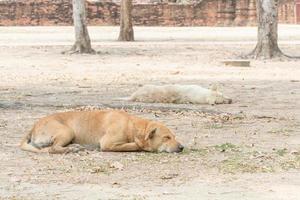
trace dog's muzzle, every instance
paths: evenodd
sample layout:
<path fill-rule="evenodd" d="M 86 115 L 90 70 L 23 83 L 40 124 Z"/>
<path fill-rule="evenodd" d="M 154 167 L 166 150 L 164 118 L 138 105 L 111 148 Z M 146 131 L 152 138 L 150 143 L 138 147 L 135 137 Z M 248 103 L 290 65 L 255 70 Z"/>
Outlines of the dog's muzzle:
<path fill-rule="evenodd" d="M 179 143 L 178 150 L 175 152 L 182 152 L 184 148 L 184 146 L 180 144 Z"/>

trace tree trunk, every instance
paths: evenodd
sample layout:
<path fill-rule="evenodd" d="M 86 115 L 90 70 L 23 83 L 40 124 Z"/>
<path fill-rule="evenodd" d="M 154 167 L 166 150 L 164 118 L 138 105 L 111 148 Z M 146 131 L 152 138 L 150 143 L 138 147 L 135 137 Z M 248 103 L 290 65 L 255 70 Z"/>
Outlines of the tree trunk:
<path fill-rule="evenodd" d="M 73 0 L 73 17 L 75 32 L 75 43 L 71 49 L 70 51 L 74 53 L 93 53 L 95 52 L 91 47 L 90 37 L 89 36 L 86 23 L 86 15 L 85 0 Z"/>
<path fill-rule="evenodd" d="M 133 41 L 134 39 L 134 33 L 132 25 L 132 0 L 122 0 L 121 2 L 120 21 L 120 31 L 118 40 L 121 41 Z"/>
<path fill-rule="evenodd" d="M 258 23 L 258 39 L 257 44 L 255 48 L 251 54 L 256 58 L 262 58 L 267 59 L 283 55 L 278 46 L 277 39 L 278 41 L 277 30 L 278 29 L 277 22 L 278 15 L 277 12 L 277 0 L 257 0 L 256 3 Z"/>

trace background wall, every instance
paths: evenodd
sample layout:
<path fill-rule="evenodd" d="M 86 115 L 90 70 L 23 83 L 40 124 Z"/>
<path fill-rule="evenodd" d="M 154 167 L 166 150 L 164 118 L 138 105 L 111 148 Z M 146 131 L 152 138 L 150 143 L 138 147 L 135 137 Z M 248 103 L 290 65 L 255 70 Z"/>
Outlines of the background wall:
<path fill-rule="evenodd" d="M 133 17 L 134 25 L 157 26 L 209 26 L 254 25 L 256 22 L 255 0 L 203 0 L 197 3 L 193 4 L 163 3 L 148 3 L 144 1 L 136 1 L 134 4 Z M 72 25 L 72 9 L 71 0 L 0 0 L 0 25 Z M 91 25 L 118 25 L 119 21 L 119 13 L 120 7 L 118 3 L 114 2 L 94 1 L 87 2 L 88 16 L 88 23 Z M 295 23 L 295 4 L 293 0 L 281 0 L 279 4 L 279 23 Z"/>

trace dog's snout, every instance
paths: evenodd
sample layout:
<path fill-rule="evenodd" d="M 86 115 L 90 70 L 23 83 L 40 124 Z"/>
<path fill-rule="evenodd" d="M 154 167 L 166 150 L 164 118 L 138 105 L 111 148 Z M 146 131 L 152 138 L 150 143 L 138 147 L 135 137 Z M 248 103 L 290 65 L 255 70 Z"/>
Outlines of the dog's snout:
<path fill-rule="evenodd" d="M 184 146 L 183 145 L 179 144 L 178 148 L 180 153 L 182 150 L 183 152 Z"/>

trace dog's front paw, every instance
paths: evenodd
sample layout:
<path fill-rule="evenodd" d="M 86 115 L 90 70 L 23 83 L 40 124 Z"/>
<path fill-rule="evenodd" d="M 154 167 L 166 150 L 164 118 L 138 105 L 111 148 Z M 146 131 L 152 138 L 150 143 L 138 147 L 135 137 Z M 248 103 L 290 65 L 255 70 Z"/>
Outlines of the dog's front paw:
<path fill-rule="evenodd" d="M 143 145 L 144 147 L 143 143 L 139 138 L 135 137 L 134 140 L 135 143 L 138 147 L 141 152 L 143 149 Z"/>

